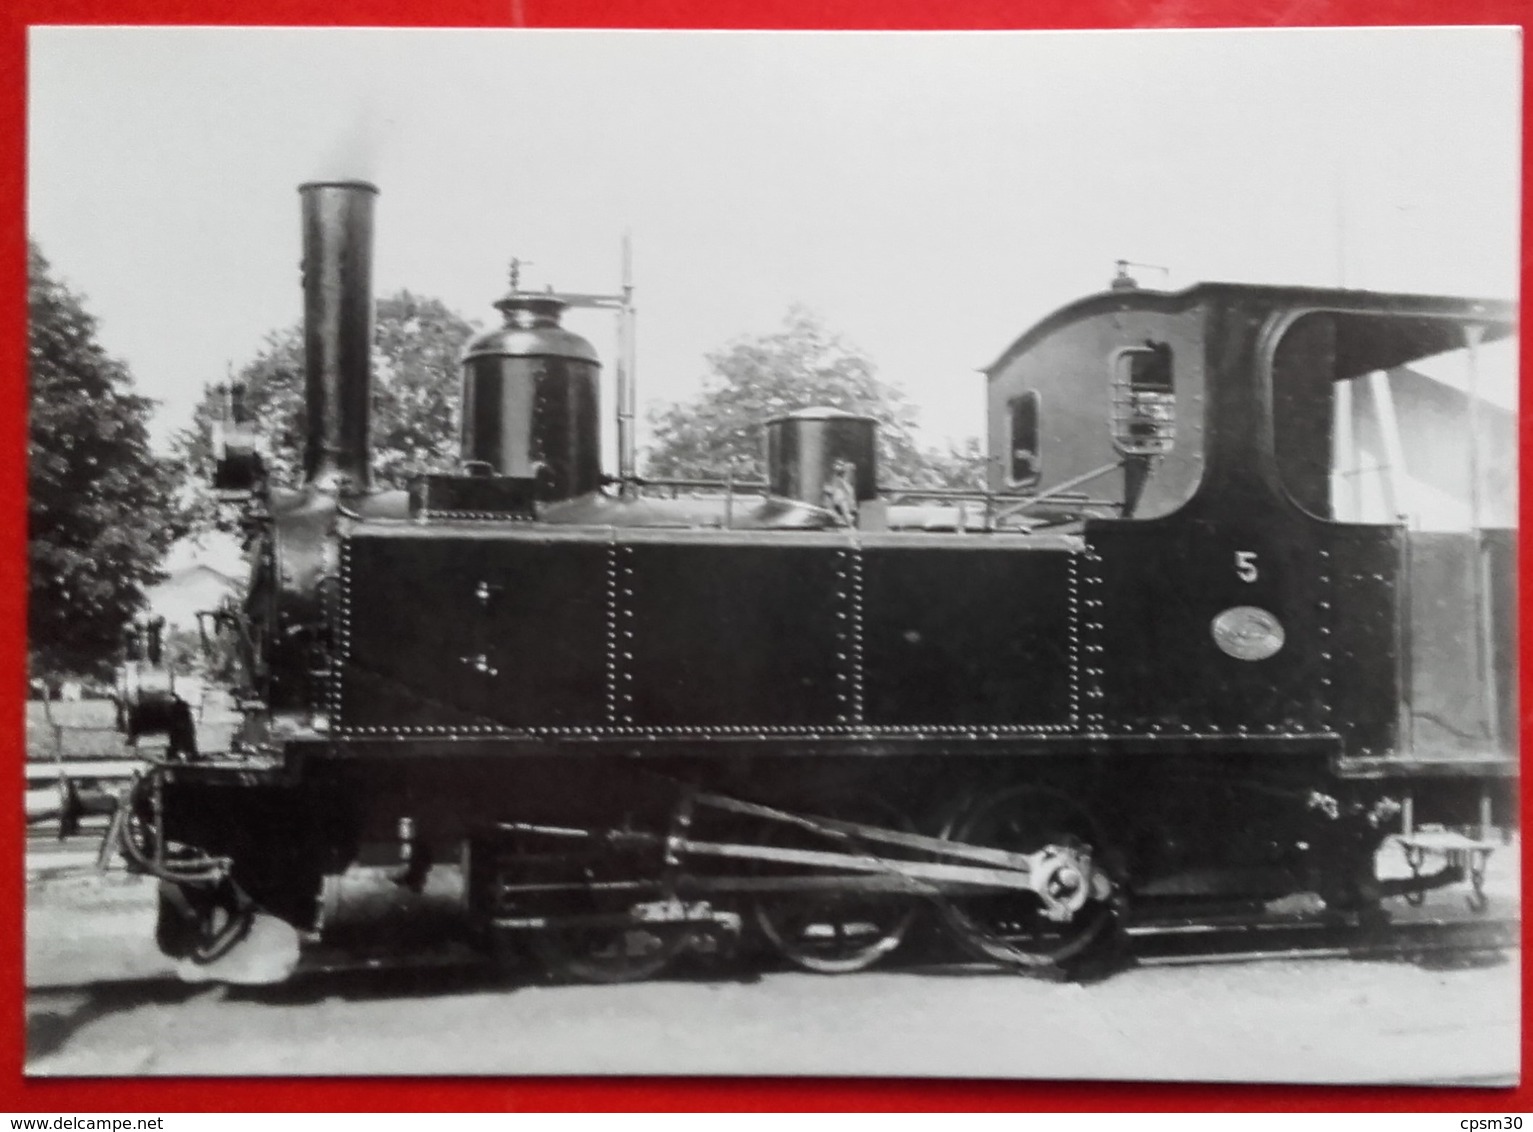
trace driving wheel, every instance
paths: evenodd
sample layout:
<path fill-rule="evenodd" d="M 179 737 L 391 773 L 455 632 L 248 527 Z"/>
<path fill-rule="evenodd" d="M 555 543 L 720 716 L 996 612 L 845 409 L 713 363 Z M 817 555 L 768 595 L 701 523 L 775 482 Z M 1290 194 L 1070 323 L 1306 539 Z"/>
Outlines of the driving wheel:
<path fill-rule="evenodd" d="M 519 914 L 545 918 L 550 925 L 528 933 L 525 946 L 551 976 L 562 981 L 604 983 L 637 982 L 658 975 L 687 944 L 688 933 L 683 925 L 646 924 L 635 916 L 635 904 L 645 898 L 630 887 L 633 882 L 654 876 L 655 863 L 644 852 L 630 852 L 607 844 L 586 845 L 567 852 L 558 847 L 525 845 L 512 841 L 499 846 L 503 859 L 513 863 L 513 884 L 561 889 L 518 907 Z M 606 921 L 581 923 L 581 919 Z"/>
<path fill-rule="evenodd" d="M 902 942 L 920 907 L 919 898 L 899 891 L 857 891 L 853 886 L 872 877 L 885 883 L 892 879 L 874 873 L 772 865 L 763 867 L 763 875 L 796 874 L 831 885 L 839 875 L 848 883 L 844 890 L 792 891 L 758 897 L 754 905 L 754 920 L 774 949 L 793 965 L 809 971 L 831 975 L 862 970 L 894 951 Z M 871 856 L 887 855 L 888 848 L 848 835 L 813 831 L 784 823 L 770 823 L 763 829 L 762 842 L 778 847 Z M 874 795 L 854 795 L 813 803 L 821 816 L 910 832 L 913 825 L 894 805 Z"/>
<path fill-rule="evenodd" d="M 1043 877 L 1050 890 L 1053 908 L 1037 892 L 1019 891 L 945 897 L 937 906 L 947 928 L 967 951 L 979 958 L 1018 968 L 1060 967 L 1080 955 L 1112 929 L 1117 913 L 1111 886 L 1100 872 L 1103 844 L 1094 823 L 1085 809 L 1063 792 L 1045 786 L 1021 785 L 979 795 L 943 832 L 945 839 L 1024 854 L 1046 853 Z"/>
<path fill-rule="evenodd" d="M 685 931 L 647 928 L 641 925 L 595 927 L 560 927 L 544 929 L 530 936 L 529 946 L 552 975 L 565 980 L 595 983 L 619 983 L 649 979 L 663 971 L 685 943 Z"/>

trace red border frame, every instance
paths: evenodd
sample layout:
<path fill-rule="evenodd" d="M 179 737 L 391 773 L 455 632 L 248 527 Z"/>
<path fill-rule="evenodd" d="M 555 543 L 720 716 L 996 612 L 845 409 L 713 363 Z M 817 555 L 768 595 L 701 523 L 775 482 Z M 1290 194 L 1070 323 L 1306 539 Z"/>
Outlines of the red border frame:
<path fill-rule="evenodd" d="M 1533 1086 L 1526 1033 L 1522 1061 L 1524 1084 L 1516 1090 L 1254 1086 L 970 1081 L 770 1079 L 492 1079 L 24 1080 L 22 909 L 24 905 L 21 776 L 13 773 L 0 791 L 0 812 L 18 815 L 0 834 L 0 906 L 8 909 L 0 941 L 0 987 L 0 1013 L 10 1024 L 0 1043 L 0 1110 L 40 1112 L 563 1110 L 822 1110 L 1131 1111 L 1153 1110 L 1433 1111 L 1464 1112 L 1533 1111 Z M 963 29 L 1500 24 L 1529 28 L 1533 10 L 1524 0 L 1216 0 L 949 0 L 939 6 L 928 0 L 576 0 L 334 0 L 322 6 L 292 0 L 20 0 L 0 15 L 0 214 L 22 219 L 25 205 L 26 28 L 36 24 L 138 24 L 534 27 Z M 25 223 L 0 228 L 0 274 L 8 299 L 0 331 L 7 377 L 0 385 L 0 538 L 9 566 L 0 571 L 0 626 L 13 646 L 0 651 L 0 703 L 8 733 L 21 737 L 25 679 Z M 1523 321 L 1533 286 L 1527 250 L 1533 166 L 1525 143 L 1522 266 Z M 1523 477 L 1523 531 L 1533 519 L 1526 462 Z M 1525 341 L 1522 368 L 1525 400 L 1533 352 Z M 1525 675 L 1533 658 L 1524 617 L 1522 656 Z M 1533 598 L 1533 586 L 1524 574 L 1519 588 L 1524 610 Z M 1533 447 L 1532 413 L 1522 423 L 1523 448 Z M 1533 118 L 1524 81 L 1524 137 Z M 1524 841 L 1524 875 L 1533 857 Z"/>

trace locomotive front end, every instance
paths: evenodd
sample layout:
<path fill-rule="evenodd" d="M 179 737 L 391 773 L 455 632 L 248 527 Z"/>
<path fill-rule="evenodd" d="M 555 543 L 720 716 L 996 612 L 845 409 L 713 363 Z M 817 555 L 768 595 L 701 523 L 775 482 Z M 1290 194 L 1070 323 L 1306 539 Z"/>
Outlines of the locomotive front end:
<path fill-rule="evenodd" d="M 370 462 L 373 210 L 378 189 L 364 182 L 344 181 L 301 185 L 305 376 L 301 481 L 293 486 L 272 484 L 250 438 L 239 391 L 231 391 L 232 417 L 221 426 L 213 482 L 222 500 L 239 503 L 251 573 L 243 602 L 217 612 L 218 627 L 235 639 L 243 670 L 236 693 L 244 719 L 232 749 L 149 766 L 136 782 L 110 834 L 132 866 L 161 879 L 159 942 L 166 953 L 197 965 L 217 962 L 249 934 L 277 936 L 288 959 L 297 959 L 291 931 L 314 926 L 327 849 L 347 840 L 345 792 L 302 779 L 304 757 L 327 746 L 332 710 L 326 684 L 335 654 L 333 612 L 339 595 L 340 541 L 354 524 L 407 513 L 405 494 L 373 489 Z"/>

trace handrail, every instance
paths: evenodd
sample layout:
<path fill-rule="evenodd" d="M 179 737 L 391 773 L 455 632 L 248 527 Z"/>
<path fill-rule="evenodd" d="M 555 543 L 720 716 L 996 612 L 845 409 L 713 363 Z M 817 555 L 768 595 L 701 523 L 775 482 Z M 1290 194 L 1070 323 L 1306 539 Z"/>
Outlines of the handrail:
<path fill-rule="evenodd" d="M 1120 460 L 1064 481 L 1047 490 L 1037 494 L 1001 511 L 992 518 L 992 523 L 998 523 L 1044 500 L 1060 497 L 1068 489 L 1076 487 L 1123 467 L 1127 460 Z"/>

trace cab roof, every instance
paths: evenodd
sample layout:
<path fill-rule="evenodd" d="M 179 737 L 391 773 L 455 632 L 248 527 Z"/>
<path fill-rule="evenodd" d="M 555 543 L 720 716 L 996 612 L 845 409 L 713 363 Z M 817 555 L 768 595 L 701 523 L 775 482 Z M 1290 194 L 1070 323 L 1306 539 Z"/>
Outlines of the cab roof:
<path fill-rule="evenodd" d="M 1261 306 L 1271 310 L 1320 310 L 1352 315 L 1426 320 L 1407 328 L 1397 323 L 1385 331 L 1377 322 L 1365 317 L 1348 324 L 1338 345 L 1338 372 L 1348 374 L 1390 368 L 1455 348 L 1462 344 L 1451 332 L 1451 323 L 1433 323 L 1433 319 L 1483 322 L 1488 342 L 1511 335 L 1516 326 L 1516 306 L 1509 301 L 1343 289 L 1208 282 L 1175 292 L 1138 288 L 1100 292 L 1061 307 L 1023 333 L 995 361 L 980 370 L 990 379 L 1020 356 L 1066 325 L 1105 312 L 1145 310 L 1175 313 L 1201 306 Z"/>

